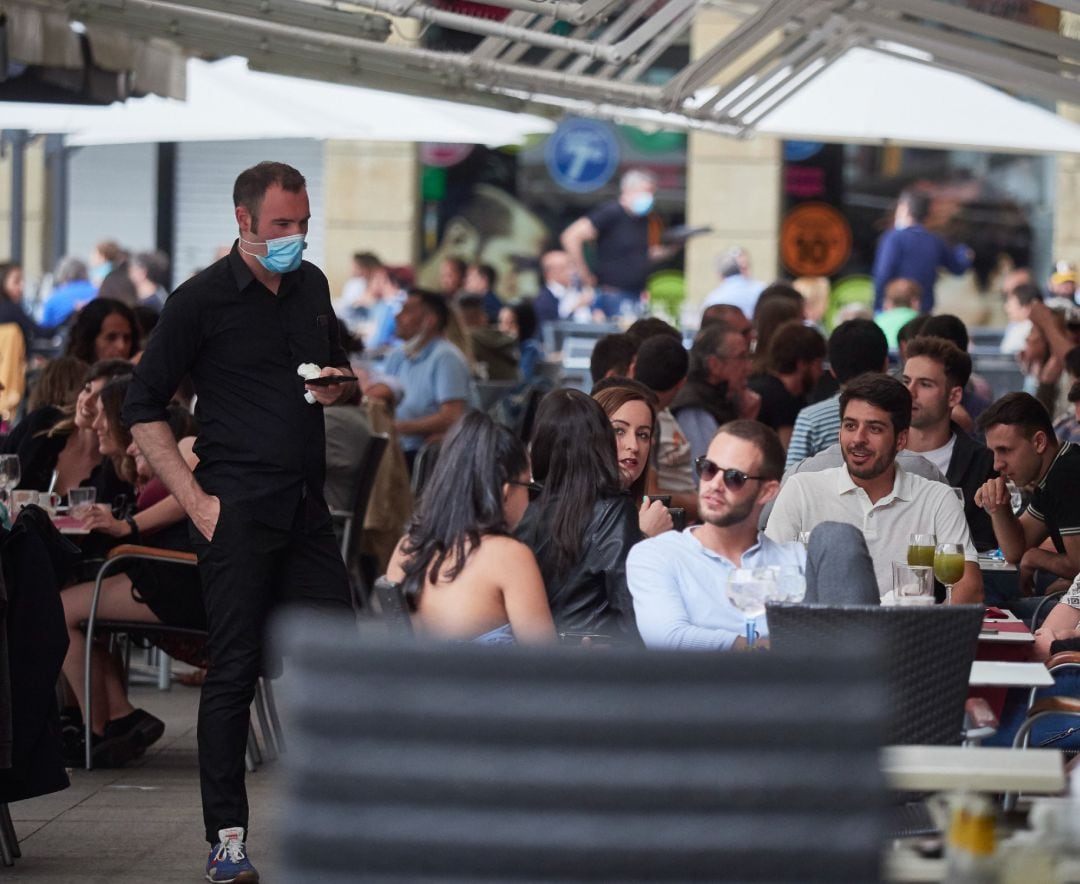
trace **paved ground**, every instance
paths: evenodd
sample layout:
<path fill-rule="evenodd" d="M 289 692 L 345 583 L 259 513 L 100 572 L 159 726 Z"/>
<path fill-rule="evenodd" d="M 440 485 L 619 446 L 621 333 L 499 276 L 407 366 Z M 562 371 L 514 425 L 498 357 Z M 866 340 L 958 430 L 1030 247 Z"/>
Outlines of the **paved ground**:
<path fill-rule="evenodd" d="M 133 687 L 131 700 L 166 721 L 165 736 L 143 758 L 123 769 L 106 771 L 71 771 L 72 784 L 66 791 L 10 805 L 23 856 L 12 869 L 0 868 L 0 879 L 45 884 L 67 884 L 71 882 L 200 882 L 208 850 L 203 838 L 196 753 L 195 731 L 198 690 L 175 684 L 169 693 L 150 687 Z M 280 763 L 267 764 L 247 777 L 254 832 L 249 842 L 250 854 L 264 882 L 277 880 L 272 834 L 277 785 L 281 777 Z"/>

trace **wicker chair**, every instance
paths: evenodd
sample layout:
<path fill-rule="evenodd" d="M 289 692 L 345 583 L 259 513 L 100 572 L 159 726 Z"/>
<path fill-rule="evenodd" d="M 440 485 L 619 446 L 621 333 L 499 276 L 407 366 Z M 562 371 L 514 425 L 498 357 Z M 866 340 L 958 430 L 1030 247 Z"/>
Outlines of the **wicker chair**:
<path fill-rule="evenodd" d="M 840 646 L 864 636 L 886 648 L 892 716 L 888 742 L 895 744 L 960 744 L 964 739 L 965 702 L 969 691 L 970 668 L 974 659 L 984 611 L 981 605 L 914 607 L 840 606 L 786 604 L 766 606 L 771 643 L 773 650 L 810 658 L 824 648 Z"/>

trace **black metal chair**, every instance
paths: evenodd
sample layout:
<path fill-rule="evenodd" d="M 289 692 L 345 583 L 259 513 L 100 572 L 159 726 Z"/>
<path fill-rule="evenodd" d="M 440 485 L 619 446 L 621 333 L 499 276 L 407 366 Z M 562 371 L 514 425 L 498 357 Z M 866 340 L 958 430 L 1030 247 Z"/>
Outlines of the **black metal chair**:
<path fill-rule="evenodd" d="M 348 572 L 355 603 L 359 609 L 366 605 L 367 593 L 362 587 L 362 570 L 359 565 L 358 554 L 354 541 L 358 527 L 362 527 L 380 465 L 389 443 L 389 436 L 385 434 L 371 434 L 366 443 L 362 464 L 354 477 L 354 484 L 348 506 L 338 509 L 331 508 L 330 512 L 340 539 L 341 554 Z"/>
<path fill-rule="evenodd" d="M 354 625 L 294 620 L 284 624 L 279 642 L 292 663 L 283 707 L 292 742 L 280 841 L 286 881 L 531 881 L 877 881 L 888 824 L 885 786 L 877 755 L 886 728 L 881 669 L 872 653 L 843 646 L 800 664 L 781 655 L 612 650 L 596 654 L 568 648 L 492 647 L 393 641 L 378 630 L 357 633 Z"/>
<path fill-rule="evenodd" d="M 411 623 L 409 607 L 401 585 L 390 580 L 385 576 L 381 576 L 375 581 L 373 591 L 380 607 L 381 619 L 391 633 L 402 635 L 411 635 L 413 631 Z"/>
<path fill-rule="evenodd" d="M 915 607 L 893 606 L 835 606 L 804 604 L 769 604 L 767 612 L 771 646 L 775 651 L 799 656 L 809 661 L 824 648 L 841 645 L 864 638 L 879 644 L 886 650 L 891 716 L 889 742 L 893 744 L 960 744 L 964 738 L 965 703 L 969 690 L 970 672 L 985 611 L 981 605 Z"/>
<path fill-rule="evenodd" d="M 93 644 L 95 637 L 125 637 L 129 640 L 144 640 L 157 644 L 172 640 L 184 640 L 205 647 L 207 633 L 201 630 L 150 622 L 98 619 L 97 610 L 103 580 L 122 564 L 134 560 L 174 563 L 197 567 L 196 554 L 122 543 L 111 550 L 98 571 L 88 618 L 79 624 L 86 637 L 84 696 L 85 767 L 92 770 L 92 688 Z M 263 749 L 271 761 L 284 751 L 284 741 L 270 679 L 262 677 L 257 686 L 253 705 L 263 738 Z M 253 771 L 263 755 L 252 725 L 249 731 L 248 769 Z"/>
<path fill-rule="evenodd" d="M 438 441 L 426 443 L 420 448 L 413 463 L 411 479 L 411 486 L 415 500 L 419 500 L 426 484 L 433 473 L 439 457 L 442 444 Z"/>

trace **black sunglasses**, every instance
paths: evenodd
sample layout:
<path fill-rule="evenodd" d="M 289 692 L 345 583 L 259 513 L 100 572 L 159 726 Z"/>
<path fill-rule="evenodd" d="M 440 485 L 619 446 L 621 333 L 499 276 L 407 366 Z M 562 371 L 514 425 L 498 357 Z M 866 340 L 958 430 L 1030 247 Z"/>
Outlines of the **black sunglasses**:
<path fill-rule="evenodd" d="M 729 491 L 738 492 L 743 488 L 748 480 L 765 480 L 769 477 L 759 476 L 752 476 L 733 468 L 722 468 L 703 455 L 695 460 L 695 466 L 700 477 L 705 481 L 712 481 L 718 473 L 722 475 L 724 484 Z"/>
<path fill-rule="evenodd" d="M 507 484 L 523 487 L 527 489 L 531 495 L 538 495 L 542 490 L 542 486 L 538 483 L 534 481 L 526 482 L 512 480 Z"/>

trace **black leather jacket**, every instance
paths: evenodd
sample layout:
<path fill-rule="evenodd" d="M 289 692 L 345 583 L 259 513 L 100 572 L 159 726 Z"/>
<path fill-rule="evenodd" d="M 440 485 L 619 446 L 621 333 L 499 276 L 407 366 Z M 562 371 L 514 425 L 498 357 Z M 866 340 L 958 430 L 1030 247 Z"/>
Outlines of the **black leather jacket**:
<path fill-rule="evenodd" d="M 624 495 L 598 500 L 593 507 L 592 517 L 586 531 L 579 560 L 565 577 L 559 580 L 555 579 L 549 548 L 550 535 L 548 529 L 550 518 L 536 503 L 530 504 L 516 531 L 516 536 L 533 550 L 540 567 L 556 627 L 561 632 L 597 633 L 639 641 L 632 601 L 626 582 L 626 559 L 632 545 L 641 539 L 636 512 L 629 496 Z"/>

